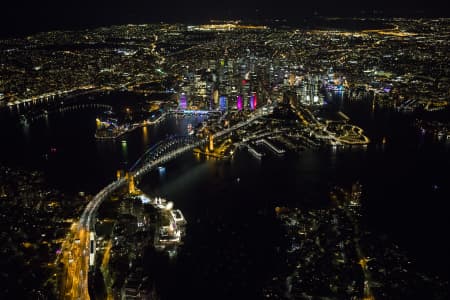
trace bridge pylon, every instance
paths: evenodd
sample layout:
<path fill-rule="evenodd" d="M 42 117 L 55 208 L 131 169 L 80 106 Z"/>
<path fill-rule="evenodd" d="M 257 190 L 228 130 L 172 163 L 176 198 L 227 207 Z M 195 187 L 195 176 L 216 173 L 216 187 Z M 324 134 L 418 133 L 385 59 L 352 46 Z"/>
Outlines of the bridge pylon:
<path fill-rule="evenodd" d="M 117 180 L 119 180 L 124 177 L 125 177 L 124 170 L 118 169 L 120 170 L 117 170 L 116 174 Z"/>
<path fill-rule="evenodd" d="M 136 188 L 134 178 L 134 176 L 128 172 L 127 171 L 126 176 L 128 183 L 128 192 L 131 194 L 136 194 Z"/>

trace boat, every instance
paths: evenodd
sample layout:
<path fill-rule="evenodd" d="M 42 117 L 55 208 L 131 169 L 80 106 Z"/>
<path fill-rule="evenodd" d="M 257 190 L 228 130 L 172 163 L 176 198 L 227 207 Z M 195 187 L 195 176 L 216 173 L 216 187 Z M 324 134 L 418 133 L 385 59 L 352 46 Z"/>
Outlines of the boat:
<path fill-rule="evenodd" d="M 183 230 L 178 227 L 174 214 L 170 211 L 163 209 L 159 210 L 159 221 L 157 224 L 155 239 L 155 248 L 162 250 L 166 248 L 166 246 L 174 246 L 178 245 L 181 241 L 181 237 L 183 234 Z M 179 218 L 181 223 L 184 219 L 183 215 L 175 214 L 177 218 Z"/>
<path fill-rule="evenodd" d="M 20 118 L 20 122 L 23 124 L 26 124 L 28 121 L 25 115 L 21 114 L 19 118 Z"/>
<path fill-rule="evenodd" d="M 187 223 L 182 213 L 179 209 L 175 209 L 177 210 L 171 210 L 170 212 L 172 216 L 175 221 L 177 226 L 183 226 L 187 224 Z"/>

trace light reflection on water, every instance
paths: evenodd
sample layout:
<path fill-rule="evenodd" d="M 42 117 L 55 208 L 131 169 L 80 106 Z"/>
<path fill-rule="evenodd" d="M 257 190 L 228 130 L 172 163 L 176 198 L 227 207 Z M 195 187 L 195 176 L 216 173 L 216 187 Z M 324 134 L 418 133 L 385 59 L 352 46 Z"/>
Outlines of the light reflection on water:
<path fill-rule="evenodd" d="M 378 231 L 404 237 L 403 245 L 414 250 L 418 243 L 430 245 L 430 250 L 422 250 L 426 262 L 431 257 L 438 257 L 435 252 L 446 253 L 446 248 L 440 244 L 441 223 L 445 221 L 442 195 L 429 193 L 426 187 L 435 183 L 444 189 L 448 183 L 444 175 L 449 168 L 448 142 L 443 149 L 431 139 L 421 139 L 419 149 L 411 129 L 377 109 L 371 115 L 370 108 L 363 114 L 344 105 L 343 109 L 357 125 L 361 126 L 373 141 L 381 141 L 383 136 L 389 136 L 387 144 L 370 145 L 367 149 L 358 148 L 314 151 L 309 150 L 282 158 L 266 157 L 262 162 L 255 159 L 245 151 L 239 151 L 234 160 L 227 162 L 206 159 L 189 153 L 166 165 L 166 174 L 151 174 L 143 180 L 141 186 L 149 195 L 166 197 L 182 210 L 191 226 L 180 259 L 183 263 L 174 271 L 189 274 L 187 266 L 197 266 L 203 270 L 211 270 L 209 264 L 226 265 L 233 259 L 245 264 L 239 256 L 242 252 L 255 253 L 268 246 L 267 237 L 261 237 L 253 242 L 259 247 L 245 244 L 247 248 L 241 246 L 248 237 L 261 231 L 255 220 L 258 216 L 269 216 L 275 206 L 289 205 L 293 206 L 322 204 L 331 185 L 338 184 L 348 185 L 357 179 L 361 181 L 367 194 L 365 202 L 368 206 L 367 220 Z M 202 121 L 200 117 L 180 118 L 168 118 L 166 122 L 127 134 L 117 141 L 95 141 L 94 136 L 96 111 L 85 111 L 74 113 L 66 113 L 62 116 L 53 115 L 26 128 L 9 124 L 1 130 L 1 139 L 9 142 L 8 146 L 1 149 L 2 159 L 13 164 L 20 163 L 31 168 L 42 168 L 46 170 L 51 183 L 64 190 L 74 191 L 85 190 L 93 193 L 114 179 L 116 169 L 124 168 L 123 161 L 134 162 L 147 147 L 170 134 L 185 134 L 189 123 L 195 125 Z M 211 281 L 219 282 L 220 277 L 202 273 L 183 278 L 186 295 L 193 296 L 196 290 L 202 290 L 201 276 L 210 276 Z M 58 154 L 50 157 L 49 161 L 43 161 L 42 156 L 53 145 L 57 146 Z M 217 248 L 231 248 L 240 247 L 235 253 L 221 252 Z M 426 222 L 418 222 L 428 214 L 436 217 Z M 248 276 L 256 274 L 257 270 L 247 266 L 250 270 Z M 424 198 L 434 205 L 423 205 Z M 230 278 L 228 283 L 236 283 L 238 279 Z M 213 238 L 217 235 L 229 244 Z M 415 232 L 428 232 L 418 236 Z M 188 253 L 192 258 L 183 258 Z M 125 146 L 120 142 L 126 140 Z"/>
<path fill-rule="evenodd" d="M 149 139 L 147 126 L 143 126 L 142 129 L 142 144 L 146 146 L 150 145 L 149 144 Z"/>

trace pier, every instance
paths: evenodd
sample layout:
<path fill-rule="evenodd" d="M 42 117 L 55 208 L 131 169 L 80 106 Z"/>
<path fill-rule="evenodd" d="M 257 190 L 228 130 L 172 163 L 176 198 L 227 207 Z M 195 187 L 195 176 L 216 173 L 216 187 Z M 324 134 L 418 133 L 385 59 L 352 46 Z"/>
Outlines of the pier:
<path fill-rule="evenodd" d="M 261 152 L 259 152 L 250 145 L 249 144 L 245 144 L 247 147 L 248 152 L 253 156 L 258 159 L 261 160 L 265 154 Z"/>
<path fill-rule="evenodd" d="M 284 149 L 280 149 L 276 147 L 271 143 L 265 139 L 261 139 L 256 141 L 256 145 L 260 145 L 262 144 L 264 145 L 275 153 L 279 155 L 283 155 L 285 154 L 285 150 Z"/>

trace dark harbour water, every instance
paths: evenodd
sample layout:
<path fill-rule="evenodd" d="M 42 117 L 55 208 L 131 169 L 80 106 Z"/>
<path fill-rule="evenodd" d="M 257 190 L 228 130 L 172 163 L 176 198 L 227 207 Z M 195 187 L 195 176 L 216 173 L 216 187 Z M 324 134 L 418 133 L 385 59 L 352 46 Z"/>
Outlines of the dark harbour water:
<path fill-rule="evenodd" d="M 148 195 L 165 197 L 183 211 L 188 222 L 185 244 L 174 261 L 168 264 L 157 261 L 147 261 L 146 267 L 161 270 L 157 279 L 164 299 L 188 298 L 209 299 L 251 299 L 260 293 L 262 287 L 281 266 L 281 255 L 275 251 L 280 237 L 274 221 L 274 208 L 278 206 L 319 207 L 327 204 L 327 193 L 333 185 L 349 186 L 358 179 L 363 185 L 364 222 L 374 234 L 387 236 L 401 247 L 416 264 L 417 268 L 429 274 L 438 274 L 448 279 L 448 211 L 450 172 L 450 143 L 437 140 L 430 136 L 420 136 L 411 125 L 414 117 L 380 109 L 370 112 L 370 104 L 344 102 L 341 109 L 351 118 L 351 122 L 361 126 L 373 142 L 367 147 L 338 150 L 324 149 L 314 152 L 309 150 L 281 158 L 269 156 L 260 163 L 244 151 L 237 154 L 234 160 L 228 162 L 198 159 L 188 154 L 166 165 L 166 173 L 163 177 L 154 172 L 141 181 L 141 187 Z M 11 121 L 11 114 L 3 111 L 0 116 L 0 162 L 10 166 L 44 170 L 51 184 L 66 192 L 86 191 L 93 194 L 114 178 L 116 170 L 135 161 L 146 148 L 171 133 L 185 133 L 188 123 L 202 122 L 202 118 L 180 119 L 170 118 L 155 127 L 139 129 L 115 142 L 99 142 L 94 139 L 95 119 L 100 110 L 84 110 L 75 112 L 56 113 L 27 127 Z M 113 101 L 117 95 L 112 94 L 99 99 L 104 102 Z M 439 117 L 448 119 L 448 110 Z M 382 146 L 381 141 L 384 136 L 388 143 Z"/>

